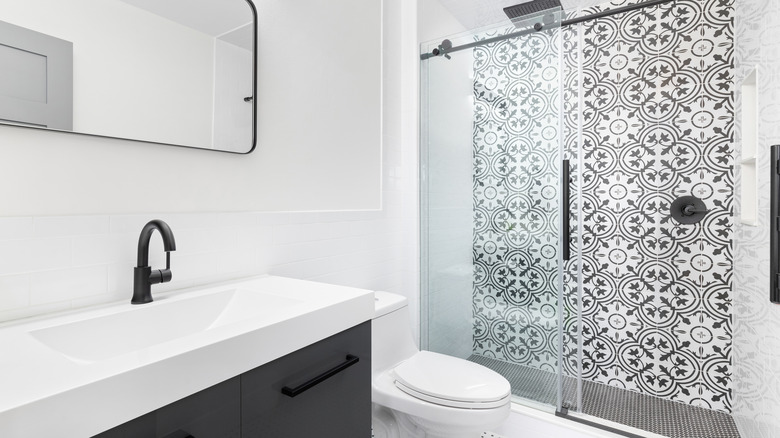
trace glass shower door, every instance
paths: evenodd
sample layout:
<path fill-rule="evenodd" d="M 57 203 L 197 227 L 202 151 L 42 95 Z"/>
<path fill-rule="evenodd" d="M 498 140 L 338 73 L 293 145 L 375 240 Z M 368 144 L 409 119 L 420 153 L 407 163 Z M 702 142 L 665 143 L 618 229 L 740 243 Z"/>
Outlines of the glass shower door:
<path fill-rule="evenodd" d="M 562 231 L 569 201 L 563 190 L 562 55 L 559 10 L 550 10 L 506 24 L 462 34 L 422 46 L 421 208 L 422 214 L 422 348 L 474 361 L 499 372 L 508 379 L 518 400 L 556 408 L 564 404 L 571 409 L 577 409 L 576 379 L 560 379 L 566 368 L 560 359 L 576 357 L 576 342 L 564 348 L 562 339 L 573 335 L 571 319 L 578 316 L 563 300 L 564 266 L 564 241 L 568 246 L 568 235 Z"/>

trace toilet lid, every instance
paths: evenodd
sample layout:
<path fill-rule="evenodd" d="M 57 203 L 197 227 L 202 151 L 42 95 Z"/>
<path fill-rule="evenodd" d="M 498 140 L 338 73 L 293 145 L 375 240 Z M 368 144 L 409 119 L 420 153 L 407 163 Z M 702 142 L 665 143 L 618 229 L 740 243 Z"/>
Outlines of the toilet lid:
<path fill-rule="evenodd" d="M 491 408 L 501 406 L 507 402 L 511 394 L 510 384 L 503 376 L 481 365 L 461 359 L 423 350 L 397 366 L 393 371 L 396 386 L 403 391 L 417 398 L 446 406 L 476 408 Z"/>

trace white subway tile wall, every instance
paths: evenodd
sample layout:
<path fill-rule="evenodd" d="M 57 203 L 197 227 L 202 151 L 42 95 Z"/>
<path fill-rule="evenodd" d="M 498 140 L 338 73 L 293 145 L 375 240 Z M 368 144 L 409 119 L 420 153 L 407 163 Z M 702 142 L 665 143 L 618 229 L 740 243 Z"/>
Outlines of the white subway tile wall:
<path fill-rule="evenodd" d="M 131 299 L 132 291 L 132 269 L 136 266 L 138 236 L 144 224 L 155 217 L 164 220 L 173 228 L 178 248 L 171 256 L 173 282 L 154 286 L 155 292 L 177 289 L 221 280 L 265 273 L 374 289 L 415 290 L 414 282 L 405 281 L 401 271 L 414 272 L 416 266 L 405 262 L 406 258 L 414 259 L 415 231 L 397 229 L 400 218 L 390 219 L 387 211 L 369 212 L 295 213 L 160 214 L 117 216 L 21 218 L 0 218 L 0 322 L 92 304 Z M 149 262 L 153 267 L 165 264 L 161 240 L 156 232 L 152 237 Z M 21 230 L 18 234 L 10 233 L 11 228 Z"/>

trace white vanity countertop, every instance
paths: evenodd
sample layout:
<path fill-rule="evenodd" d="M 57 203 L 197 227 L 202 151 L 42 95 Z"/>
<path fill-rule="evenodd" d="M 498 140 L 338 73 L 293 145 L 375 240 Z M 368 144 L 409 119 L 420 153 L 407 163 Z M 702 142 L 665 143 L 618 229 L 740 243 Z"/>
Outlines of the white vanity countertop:
<path fill-rule="evenodd" d="M 138 306 L 125 302 L 13 324 L 0 326 L 0 437 L 27 437 L 48 436 L 85 438 L 106 430 L 371 319 L 375 310 L 372 291 L 270 276 L 263 276 L 154 295 L 155 302 Z M 178 306 L 177 302 L 230 290 L 241 290 L 243 294 L 255 292 L 295 300 L 294 304 L 256 315 L 248 315 L 255 306 L 239 306 L 238 317 L 235 307 L 206 328 L 150 346 L 127 351 L 102 348 L 92 356 L 64 353 L 48 346 L 37 333 L 43 333 L 56 326 L 72 326 L 97 319 L 112 321 L 113 317 L 159 306 Z M 177 322 L 175 314 L 169 323 L 175 326 Z M 85 349 L 75 343 L 77 351 Z M 68 343 L 69 339 L 54 339 Z"/>

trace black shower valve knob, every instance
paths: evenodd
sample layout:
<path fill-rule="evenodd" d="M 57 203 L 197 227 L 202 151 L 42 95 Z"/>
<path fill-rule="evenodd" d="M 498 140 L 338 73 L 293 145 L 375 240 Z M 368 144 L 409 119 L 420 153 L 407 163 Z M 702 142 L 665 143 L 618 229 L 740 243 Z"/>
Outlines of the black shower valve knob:
<path fill-rule="evenodd" d="M 670 213 L 675 220 L 681 224 L 695 224 L 701 221 L 708 211 L 703 201 L 697 197 L 691 196 L 684 196 L 677 199 L 671 204 Z"/>

